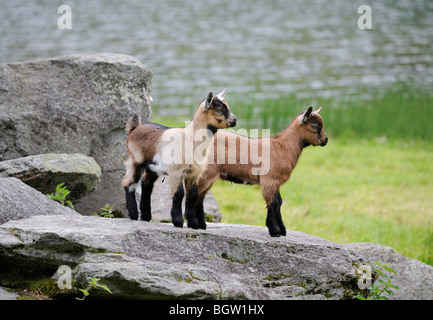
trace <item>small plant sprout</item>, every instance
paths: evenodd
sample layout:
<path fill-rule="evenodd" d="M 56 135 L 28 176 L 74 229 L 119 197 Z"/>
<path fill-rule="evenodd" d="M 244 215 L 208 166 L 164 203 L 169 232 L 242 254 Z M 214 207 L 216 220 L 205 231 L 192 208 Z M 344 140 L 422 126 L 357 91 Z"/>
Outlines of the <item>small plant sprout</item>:
<path fill-rule="evenodd" d="M 83 297 L 81 298 L 75 298 L 78 300 L 83 300 L 90 295 L 90 291 L 93 289 L 97 288 L 101 288 L 112 294 L 111 290 L 105 285 L 102 285 L 98 283 L 100 279 L 101 278 L 92 278 L 88 277 L 87 279 L 89 284 L 88 285 L 85 289 L 79 289 L 82 293 L 83 291 Z"/>
<path fill-rule="evenodd" d="M 96 216 L 108 218 L 115 218 L 115 216 L 113 212 L 114 211 L 114 207 L 109 205 L 110 204 L 106 204 L 102 209 L 101 207 L 102 212 L 101 213 L 97 213 L 93 212 L 93 215 Z"/>
<path fill-rule="evenodd" d="M 63 186 L 64 184 L 65 183 L 61 183 L 56 186 L 56 188 L 55 193 L 47 194 L 47 197 L 54 200 L 58 202 L 62 205 L 64 206 L 69 205 L 73 210 L 74 208 L 74 207 L 71 201 L 65 199 L 70 194 L 70 192 L 67 188 Z"/>

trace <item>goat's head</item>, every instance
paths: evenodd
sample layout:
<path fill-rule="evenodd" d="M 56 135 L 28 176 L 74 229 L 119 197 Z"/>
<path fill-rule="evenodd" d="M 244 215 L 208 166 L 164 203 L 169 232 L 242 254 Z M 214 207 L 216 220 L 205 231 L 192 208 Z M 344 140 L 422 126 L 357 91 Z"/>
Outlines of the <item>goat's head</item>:
<path fill-rule="evenodd" d="M 313 112 L 313 108 L 311 105 L 306 111 L 299 116 L 298 121 L 301 131 L 301 137 L 305 145 L 324 146 L 328 143 L 328 136 L 324 130 L 323 120 L 319 114 L 322 109 L 322 106 L 317 110 Z"/>
<path fill-rule="evenodd" d="M 201 108 L 207 120 L 208 126 L 218 129 L 219 128 L 223 128 L 234 127 L 237 121 L 236 117 L 230 110 L 227 101 L 223 98 L 226 92 L 226 88 L 222 92 L 214 96 L 212 92 L 209 92 L 205 100 L 201 103 Z"/>

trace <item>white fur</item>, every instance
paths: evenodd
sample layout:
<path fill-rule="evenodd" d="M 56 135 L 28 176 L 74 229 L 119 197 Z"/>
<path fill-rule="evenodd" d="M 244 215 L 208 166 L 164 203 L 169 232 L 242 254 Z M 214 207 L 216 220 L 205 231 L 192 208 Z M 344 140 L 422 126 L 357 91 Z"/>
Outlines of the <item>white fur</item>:
<path fill-rule="evenodd" d="M 160 176 L 165 175 L 167 175 L 168 170 L 161 158 L 161 156 L 158 152 L 153 158 L 152 160 L 154 164 L 150 164 L 149 166 L 150 170 L 151 170 L 156 173 Z"/>
<path fill-rule="evenodd" d="M 304 115 L 303 114 L 299 117 L 298 122 L 299 120 L 299 124 L 302 124 L 306 122 L 305 120 L 304 122 Z"/>
<path fill-rule="evenodd" d="M 134 183 L 132 184 L 128 187 L 128 191 L 130 192 L 134 192 L 136 190 L 137 186 L 137 185 L 138 184 Z"/>

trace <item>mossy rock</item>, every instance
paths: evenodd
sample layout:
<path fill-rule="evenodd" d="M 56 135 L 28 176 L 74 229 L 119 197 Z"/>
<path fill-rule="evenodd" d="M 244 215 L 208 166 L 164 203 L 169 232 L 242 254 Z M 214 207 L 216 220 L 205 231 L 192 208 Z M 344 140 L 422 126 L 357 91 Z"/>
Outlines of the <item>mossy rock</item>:
<path fill-rule="evenodd" d="M 44 154 L 40 155 L 31 156 L 0 162 L 0 177 L 15 177 L 44 194 L 53 193 L 59 183 L 65 183 L 66 188 L 71 192 L 68 196 L 68 200 L 75 202 L 94 191 L 99 181 L 101 174 L 101 168 L 93 158 L 80 154 Z"/>

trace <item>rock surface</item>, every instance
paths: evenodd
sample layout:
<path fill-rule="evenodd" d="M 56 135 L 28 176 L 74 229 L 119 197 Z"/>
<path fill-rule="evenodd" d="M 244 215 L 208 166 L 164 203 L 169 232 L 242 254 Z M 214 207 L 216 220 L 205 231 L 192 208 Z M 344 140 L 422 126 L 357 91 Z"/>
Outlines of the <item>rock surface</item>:
<path fill-rule="evenodd" d="M 38 155 L 9 160 L 0 162 L 0 177 L 15 177 L 44 194 L 53 193 L 59 183 L 64 183 L 70 193 L 66 199 L 74 202 L 94 191 L 101 175 L 101 170 L 99 166 L 93 158 L 80 154 L 46 154 L 42 155 Z"/>
<path fill-rule="evenodd" d="M 125 219 L 110 219 L 86 216 L 65 215 L 61 216 L 36 216 L 23 220 L 11 221 L 0 226 L 0 260 L 3 271 L 12 265 L 14 272 L 21 267 L 28 273 L 34 268 L 54 273 L 61 264 L 72 266 L 75 281 L 85 286 L 87 277 L 97 277 L 112 290 L 114 297 L 145 298 L 221 299 L 340 299 L 356 291 L 355 267 L 351 264 L 365 261 L 360 255 L 333 242 L 299 232 L 290 231 L 286 237 L 276 238 L 269 237 L 267 228 L 241 225 L 210 224 L 207 231 L 198 231 L 187 228 L 175 228 L 169 224 L 157 224 Z"/>
<path fill-rule="evenodd" d="M 57 202 L 48 198 L 47 196 L 32 188 L 16 178 L 0 178 L 0 225 L 11 220 L 17 220 L 26 218 L 37 215 L 80 215 L 75 211 L 66 207 L 64 207 Z"/>
<path fill-rule="evenodd" d="M 385 271 L 392 281 L 391 282 L 399 287 L 399 290 L 394 290 L 394 294 L 388 298 L 392 300 L 433 300 L 433 267 L 424 263 L 401 255 L 394 249 L 386 246 L 370 243 L 356 243 L 344 245 L 347 247 L 359 253 L 372 263 L 377 262 L 384 263 L 392 268 L 397 274 Z"/>
<path fill-rule="evenodd" d="M 17 300 L 17 294 L 12 292 L 10 292 L 1 287 L 0 288 L 0 300 Z"/>
<path fill-rule="evenodd" d="M 87 277 L 101 278 L 100 284 L 106 284 L 113 292 L 112 298 L 154 299 L 159 298 L 190 299 L 345 299 L 358 292 L 355 266 L 377 261 L 385 263 L 396 271 L 396 275 L 390 274 L 393 283 L 400 287 L 390 299 L 413 299 L 432 300 L 433 267 L 400 255 L 394 249 L 379 245 L 366 243 L 342 245 L 300 232 L 289 231 L 286 237 L 270 238 L 265 227 L 208 223 L 207 231 L 175 228 L 170 224 L 84 216 L 77 214 L 64 214 L 53 216 L 37 216 L 8 222 L 0 226 L 0 274 L 6 275 L 10 273 L 46 277 L 52 277 L 61 265 L 71 266 L 74 286 L 83 288 L 87 286 Z M 94 298 L 104 298 L 107 293 L 102 290 L 91 293 Z M 59 209 L 72 211 L 64 206 Z M 18 180 L 11 178 L 2 180 Z"/>
<path fill-rule="evenodd" d="M 131 113 L 139 113 L 145 122 L 151 119 L 150 98 L 152 75 L 150 70 L 134 58 L 123 54 L 93 53 L 69 55 L 26 62 L 0 64 L 0 161 L 46 153 L 79 153 L 93 157 L 102 169 L 101 180 L 95 191 L 81 200 L 75 206 L 79 212 L 88 214 L 97 211 L 109 201 L 110 205 L 126 212 L 124 196 L 121 180 L 125 172 L 123 161 L 126 159 L 126 152 L 124 126 Z"/>

